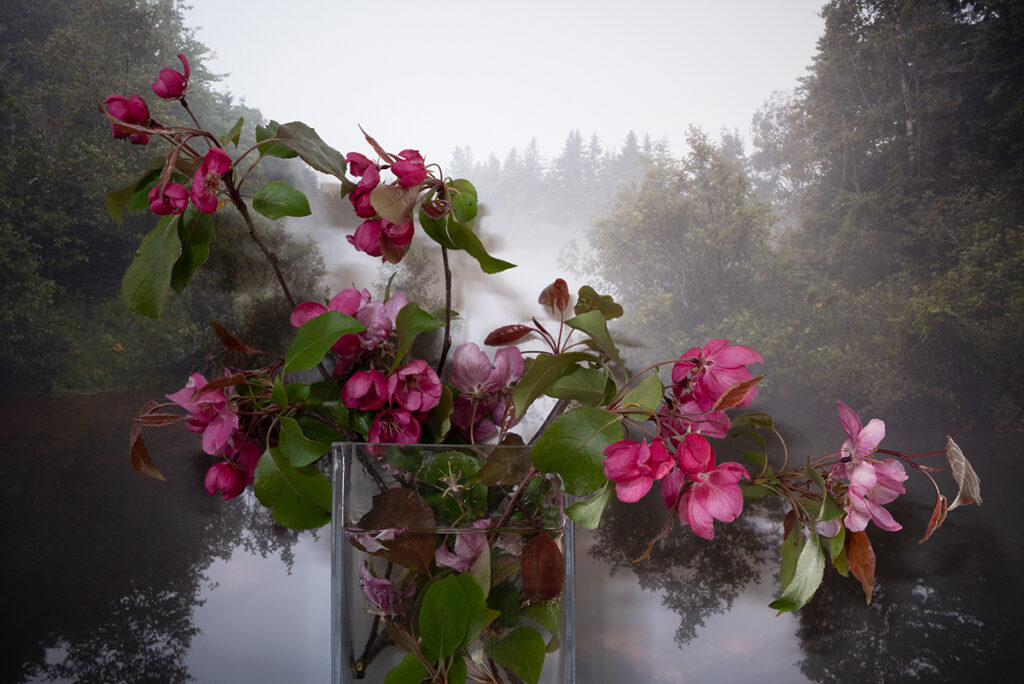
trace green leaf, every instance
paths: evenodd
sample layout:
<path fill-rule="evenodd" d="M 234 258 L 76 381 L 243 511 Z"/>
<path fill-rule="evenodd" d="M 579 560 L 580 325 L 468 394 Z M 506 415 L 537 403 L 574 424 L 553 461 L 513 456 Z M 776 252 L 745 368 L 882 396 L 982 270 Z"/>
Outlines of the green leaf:
<path fill-rule="evenodd" d="M 516 419 L 521 419 L 534 400 L 546 393 L 570 365 L 580 362 L 596 360 L 595 356 L 584 352 L 569 352 L 561 354 L 553 355 L 546 354 L 537 356 L 530 365 L 516 386 L 513 393 L 513 399 L 516 409 Z"/>
<path fill-rule="evenodd" d="M 606 320 L 617 318 L 623 316 L 623 310 L 622 306 L 614 302 L 613 298 L 609 295 L 598 295 L 594 289 L 587 285 L 583 285 L 578 292 L 577 301 L 573 311 L 578 315 L 589 311 L 596 310 L 600 311 Z"/>
<path fill-rule="evenodd" d="M 771 491 L 762 485 L 754 484 L 738 483 L 745 503 L 758 500 L 763 498 Z"/>
<path fill-rule="evenodd" d="M 488 455 L 487 461 L 467 482 L 471 484 L 479 483 L 491 486 L 511 486 L 521 481 L 531 467 L 527 451 L 512 444 L 507 448 L 502 445 L 497 445 Z"/>
<path fill-rule="evenodd" d="M 573 399 L 586 406 L 597 406 L 605 403 L 608 397 L 610 384 L 614 394 L 614 385 L 603 370 L 591 369 L 573 365 L 568 367 L 556 380 L 546 392 L 548 396 L 561 399 Z"/>
<path fill-rule="evenodd" d="M 746 428 L 774 430 L 773 420 L 768 413 L 755 412 L 738 415 L 732 418 L 731 423 L 732 427 L 737 428 Z"/>
<path fill-rule="evenodd" d="M 106 207 L 109 215 L 119 227 L 125 211 L 130 208 L 131 201 L 140 187 L 144 187 L 145 191 L 143 197 L 145 201 L 144 207 L 148 207 L 148 191 L 158 180 L 165 161 L 163 157 L 153 159 L 146 172 L 134 181 L 119 189 L 108 192 L 106 202 Z"/>
<path fill-rule="evenodd" d="M 519 624 L 520 606 L 521 601 L 518 587 L 510 581 L 503 581 L 493 587 L 487 597 L 487 604 L 488 608 L 499 612 L 498 620 L 501 625 L 507 628 L 513 627 Z"/>
<path fill-rule="evenodd" d="M 314 368 L 324 357 L 333 344 L 344 335 L 362 331 L 366 328 L 354 318 L 336 311 L 328 311 L 304 323 L 298 330 L 288 350 L 283 371 L 287 373 Z"/>
<path fill-rule="evenodd" d="M 435 661 L 449 656 L 462 646 L 466 635 L 470 616 L 469 602 L 457 575 L 448 575 L 429 586 L 423 598 L 418 621 L 424 651 L 430 659 Z M 475 585 L 475 580 L 470 579 Z"/>
<path fill-rule="evenodd" d="M 536 443 L 531 453 L 531 460 L 536 468 L 543 472 L 557 472 L 562 478 L 566 491 L 577 496 L 584 496 L 605 485 L 607 481 L 603 469 L 603 451 L 606 446 L 624 438 L 620 416 L 598 408 L 580 407 L 564 414 L 555 419 Z"/>
<path fill-rule="evenodd" d="M 823 522 L 832 520 L 841 516 L 844 512 L 827 489 L 825 481 L 819 471 L 808 463 L 805 467 L 805 475 L 816 483 L 822 493 L 822 501 L 818 515 L 818 520 Z"/>
<path fill-rule="evenodd" d="M 182 252 L 172 268 L 171 287 L 178 293 L 183 292 L 195 271 L 206 261 L 209 255 L 209 247 L 214 234 L 213 220 L 211 215 L 199 211 L 192 206 L 181 215 L 178 224 L 178 234 Z"/>
<path fill-rule="evenodd" d="M 330 446 L 307 438 L 296 420 L 290 417 L 285 416 L 280 418 L 279 442 L 278 446 L 280 450 L 287 458 L 291 465 L 298 468 L 312 464 L 318 460 L 329 451 Z"/>
<path fill-rule="evenodd" d="M 256 193 L 253 200 L 253 208 L 261 214 L 273 220 L 287 216 L 296 217 L 309 216 L 311 212 L 308 201 L 303 193 L 280 181 L 272 181 L 265 186 Z"/>
<path fill-rule="evenodd" d="M 801 525 L 796 525 L 783 544 L 782 594 L 769 605 L 781 613 L 797 610 L 806 604 L 811 599 L 822 580 L 825 564 L 824 556 L 816 532 L 810 531 L 810 538 L 805 542 L 803 538 L 803 529 Z"/>
<path fill-rule="evenodd" d="M 446 384 L 442 384 L 442 393 L 438 404 L 430 413 L 428 420 L 423 427 L 428 427 L 433 437 L 432 443 L 442 443 L 450 430 L 451 424 L 450 420 L 453 408 L 453 395 L 451 387 Z"/>
<path fill-rule="evenodd" d="M 181 245 L 177 229 L 177 216 L 165 216 L 158 221 L 157 226 L 146 235 L 127 270 L 122 280 L 121 289 L 122 295 L 128 307 L 135 312 L 158 319 L 162 313 L 165 299 L 170 286 L 173 267 L 181 252 Z"/>
<path fill-rule="evenodd" d="M 233 126 L 220 140 L 222 147 L 226 147 L 230 143 L 237 147 L 244 121 L 244 117 L 240 117 Z"/>
<path fill-rule="evenodd" d="M 417 656 L 413 653 L 409 653 L 404 657 L 402 661 L 387 674 L 384 681 L 385 684 L 419 684 L 424 679 L 428 677 L 428 672 Z"/>
<path fill-rule="evenodd" d="M 448 235 L 446 226 L 447 220 L 443 217 L 439 219 L 434 219 L 430 217 L 421 209 L 418 215 L 420 226 L 427 235 L 438 244 L 450 250 L 457 250 L 458 248 L 451 240 Z"/>
<path fill-rule="evenodd" d="M 278 405 L 282 409 L 287 409 L 289 402 L 287 390 L 286 390 L 279 377 L 275 377 L 271 395 L 271 402 Z"/>
<path fill-rule="evenodd" d="M 604 486 L 596 495 L 589 499 L 575 502 L 566 508 L 565 512 L 572 520 L 586 528 L 593 530 L 598 527 L 603 512 L 614 499 L 614 489 L 607 481 Z"/>
<path fill-rule="evenodd" d="M 624 396 L 621 402 L 621 408 L 626 409 L 636 407 L 643 410 L 633 413 L 629 413 L 628 416 L 635 419 L 648 419 L 652 413 L 656 412 L 660 405 L 663 397 L 664 388 L 657 373 L 651 373 L 630 389 Z"/>
<path fill-rule="evenodd" d="M 346 164 L 344 155 L 328 145 L 321 139 L 314 129 L 303 123 L 296 121 L 278 126 L 276 137 L 298 154 L 300 158 L 317 171 L 337 177 L 342 183 L 342 191 L 344 195 L 355 187 L 354 183 L 345 176 Z"/>
<path fill-rule="evenodd" d="M 282 158 L 293 158 L 297 156 L 296 152 L 282 143 L 276 142 L 270 142 L 256 146 L 261 155 Z M 257 143 L 261 143 L 266 140 L 276 137 L 279 126 L 279 122 L 271 120 L 266 127 L 257 125 L 255 131 Z"/>
<path fill-rule="evenodd" d="M 391 367 L 392 372 L 397 369 L 404 357 L 408 352 L 417 336 L 422 333 L 428 332 L 443 326 L 444 321 L 423 310 L 415 303 L 408 303 L 398 313 L 396 319 L 397 346 L 394 360 Z"/>
<path fill-rule="evenodd" d="M 485 648 L 487 656 L 496 662 L 510 669 L 520 678 L 529 684 L 537 684 L 540 678 L 545 656 L 545 643 L 539 632 L 530 627 L 523 626 L 509 632 L 500 640 L 495 639 L 489 640 Z"/>
<path fill-rule="evenodd" d="M 467 624 L 462 644 L 463 649 L 480 636 L 488 621 L 488 614 L 485 594 L 478 580 L 471 574 L 467 572 L 456 576 L 465 598 L 467 609 Z M 490 550 L 486 548 L 482 554 L 490 558 Z"/>
<path fill-rule="evenodd" d="M 468 227 L 449 217 L 448 226 L 448 233 L 453 243 L 460 249 L 465 251 L 477 260 L 483 272 L 490 274 L 497 273 L 514 267 L 515 264 L 490 256 L 479 239 Z"/>
<path fill-rule="evenodd" d="M 448 184 L 451 207 L 457 221 L 467 225 L 474 220 L 478 212 L 478 197 L 476 189 L 471 182 L 465 179 L 455 179 Z"/>
<path fill-rule="evenodd" d="M 607 356 L 621 365 L 619 353 L 607 329 L 607 322 L 602 313 L 595 310 L 578 315 L 565 321 L 565 324 L 588 335 Z"/>
<path fill-rule="evenodd" d="M 548 631 L 552 635 L 557 635 L 559 631 L 559 609 L 560 603 L 558 599 L 557 601 L 537 602 L 531 603 L 521 611 L 521 615 L 534 620 Z"/>
<path fill-rule="evenodd" d="M 254 489 L 257 497 L 262 504 L 272 509 L 273 518 L 287 527 L 295 529 L 308 529 L 322 526 L 331 521 L 331 483 L 321 471 L 311 466 L 296 468 L 289 463 L 287 458 L 279 449 L 271 448 L 262 455 L 256 467 Z"/>

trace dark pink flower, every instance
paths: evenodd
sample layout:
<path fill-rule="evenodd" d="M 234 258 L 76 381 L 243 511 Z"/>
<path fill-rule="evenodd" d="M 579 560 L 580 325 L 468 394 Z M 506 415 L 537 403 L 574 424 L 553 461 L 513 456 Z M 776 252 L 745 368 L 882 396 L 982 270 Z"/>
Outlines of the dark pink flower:
<path fill-rule="evenodd" d="M 684 352 L 672 368 L 672 380 L 676 395 L 680 398 L 691 392 L 703 410 L 709 410 L 728 388 L 740 382 L 753 379 L 753 375 L 746 366 L 750 364 L 763 362 L 762 356 L 749 347 L 731 344 L 725 339 L 715 339 L 700 348 L 695 347 Z M 757 388 L 753 386 L 739 406 L 745 406 L 752 402 L 757 393 Z"/>
<path fill-rule="evenodd" d="M 849 461 L 859 463 L 869 456 L 877 447 L 885 435 L 885 426 L 884 422 L 876 418 L 870 420 L 867 426 L 863 426 L 857 414 L 849 407 L 840 401 L 836 403 L 842 425 L 848 437 L 840 448 L 840 460 L 844 462 Z"/>
<path fill-rule="evenodd" d="M 376 415 L 369 431 L 369 441 L 376 443 L 414 444 L 419 442 L 422 432 L 422 427 L 413 414 L 404 408 L 394 408 L 380 411 Z"/>
<path fill-rule="evenodd" d="M 676 462 L 679 467 L 662 479 L 661 494 L 668 509 L 677 508 L 680 521 L 683 525 L 689 525 L 697 535 L 710 540 L 714 536 L 713 519 L 731 523 L 741 514 L 743 506 L 742 492 L 738 484 L 740 479 L 749 478 L 747 471 L 737 463 L 727 462 L 716 466 L 714 452 L 707 440 L 697 434 L 688 434 L 683 439 L 676 450 Z"/>
<path fill-rule="evenodd" d="M 374 411 L 383 408 L 387 400 L 387 382 L 384 373 L 379 370 L 369 370 L 354 373 L 345 384 L 341 391 L 341 399 L 347 408 L 365 411 Z"/>
<path fill-rule="evenodd" d="M 354 189 L 350 191 L 349 198 L 358 216 L 362 218 L 371 218 L 377 214 L 370 201 L 370 193 L 376 188 L 380 181 L 380 176 L 378 168 L 367 160 L 367 164 L 363 166 L 361 162 L 357 164 L 350 161 L 350 167 L 354 175 L 362 176 Z M 356 168 L 362 169 L 361 175 L 354 173 Z M 350 153 L 350 157 L 358 153 Z"/>
<path fill-rule="evenodd" d="M 117 94 L 107 96 L 104 102 L 111 116 L 127 124 L 146 126 L 151 122 L 148 108 L 144 100 L 137 93 L 127 97 Z M 147 145 L 150 136 L 138 133 L 129 133 L 112 124 L 113 137 L 120 139 L 128 138 L 132 144 Z"/>
<path fill-rule="evenodd" d="M 387 617 L 401 621 L 408 618 L 412 611 L 412 601 L 416 593 L 416 581 L 409 581 L 401 595 L 389 579 L 373 577 L 364 561 L 360 569 L 360 589 L 369 606 L 370 613 Z"/>
<path fill-rule="evenodd" d="M 435 551 L 435 563 L 440 567 L 449 567 L 460 573 L 466 572 L 479 556 L 487 547 L 486 535 L 482 533 L 461 532 L 455 535 L 454 553 L 442 544 Z M 490 528 L 490 520 L 484 519 L 471 523 L 474 529 L 484 530 Z"/>
<path fill-rule="evenodd" d="M 425 180 L 427 173 L 422 156 L 418 151 L 406 149 L 397 155 L 401 158 L 391 166 L 391 170 L 398 178 L 399 185 L 406 188 L 417 186 Z"/>
<path fill-rule="evenodd" d="M 204 479 L 205 490 L 212 496 L 220 490 L 225 501 L 239 495 L 247 485 L 253 482 L 255 468 L 262 454 L 260 449 L 254 442 L 245 442 L 235 457 L 216 464 L 209 469 Z"/>
<path fill-rule="evenodd" d="M 428 411 L 438 405 L 442 392 L 442 385 L 435 371 L 424 360 L 417 359 L 410 361 L 387 377 L 387 395 L 389 400 L 412 412 Z"/>
<path fill-rule="evenodd" d="M 382 256 L 381 243 L 381 235 L 382 231 L 381 226 L 383 219 L 378 218 L 374 219 L 369 219 L 361 223 L 356 229 L 355 233 L 350 236 L 346 236 L 346 240 L 358 251 L 364 252 L 371 256 L 378 257 Z"/>
<path fill-rule="evenodd" d="M 193 372 L 184 388 L 173 394 L 166 395 L 169 400 L 185 409 L 190 415 L 186 421 L 186 429 L 203 435 L 202 441 L 203 451 L 211 455 L 217 455 L 221 450 L 233 437 L 239 426 L 238 417 L 224 388 L 219 387 L 204 389 L 208 383 L 204 376 Z"/>
<path fill-rule="evenodd" d="M 731 423 L 726 411 L 709 412 L 702 410 L 696 400 L 690 395 L 685 395 L 682 400 L 671 405 L 671 412 L 659 421 L 659 428 L 661 436 L 673 442 L 680 440 L 683 435 L 691 432 L 700 434 L 707 437 L 720 439 L 726 437 Z"/>
<path fill-rule="evenodd" d="M 232 162 L 230 157 L 222 150 L 218 148 L 211 148 L 205 157 L 201 165 L 194 173 L 190 194 L 193 203 L 202 212 L 211 214 L 216 212 L 218 205 L 217 193 L 222 187 L 221 177 L 230 170 Z"/>
<path fill-rule="evenodd" d="M 161 193 L 159 184 L 154 186 L 149 193 L 149 198 L 151 209 L 156 215 L 180 214 L 188 207 L 189 192 L 183 185 L 169 180 Z"/>
<path fill-rule="evenodd" d="M 646 495 L 655 480 L 659 480 L 669 473 L 675 465 L 672 457 L 667 451 L 664 440 L 660 437 L 654 439 L 649 443 L 624 440 L 609 444 L 603 451 L 604 460 L 603 464 L 605 476 L 616 482 L 616 494 L 619 500 L 626 502 L 636 502 Z"/>
<path fill-rule="evenodd" d="M 903 528 L 882 505 L 891 502 L 906 491 L 902 483 L 908 478 L 903 466 L 898 460 L 890 458 L 879 462 L 861 461 L 852 468 L 847 493 L 848 498 L 847 511 L 844 521 L 846 528 L 855 532 L 864 530 L 870 520 L 886 531 L 895 531 Z"/>
<path fill-rule="evenodd" d="M 369 167 L 377 168 L 373 162 L 365 156 L 360 153 L 354 152 L 346 154 L 346 161 L 349 165 L 349 172 L 358 177 L 363 176 Z"/>
<path fill-rule="evenodd" d="M 152 87 L 155 94 L 161 98 L 171 100 L 184 98 L 188 88 L 188 80 L 190 76 L 190 66 L 188 60 L 183 54 L 179 53 L 178 57 L 183 66 L 184 74 L 169 68 L 165 68 L 160 71 L 157 79 Z"/>

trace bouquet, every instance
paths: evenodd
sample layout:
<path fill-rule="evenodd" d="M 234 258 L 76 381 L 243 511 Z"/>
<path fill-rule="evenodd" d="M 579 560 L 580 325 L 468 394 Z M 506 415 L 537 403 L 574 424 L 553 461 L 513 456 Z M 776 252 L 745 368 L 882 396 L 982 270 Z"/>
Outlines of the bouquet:
<path fill-rule="evenodd" d="M 979 479 L 951 437 L 938 452 L 914 455 L 882 447 L 886 424 L 876 417 L 864 423 L 855 410 L 837 401 L 836 451 L 793 464 L 769 414 L 744 410 L 758 395 L 760 355 L 754 348 L 718 338 L 669 355 L 665 361 L 635 372 L 625 366 L 608 324 L 624 312 L 611 296 L 584 285 L 573 294 L 565 280 L 555 279 L 539 293 L 536 317 L 499 326 L 482 341 L 491 353 L 471 341 L 452 347 L 452 259 L 467 257 L 469 266 L 492 274 L 514 266 L 490 254 L 474 230 L 479 198 L 470 180 L 449 177 L 415 148 L 392 152 L 367 135 L 364 152 L 339 153 L 302 122 L 256 126 L 255 145 L 239 148 L 242 120 L 220 138 L 203 127 L 188 107 L 189 61 L 181 54 L 182 71 L 162 69 L 152 88 L 157 97 L 181 102 L 189 124 L 154 122 L 141 96 L 110 95 L 101 108 L 115 137 L 140 146 L 158 139 L 169 146 L 166 155 L 132 183 L 108 194 L 108 209 L 116 220 L 128 209 L 147 209 L 159 217 L 124 276 L 122 290 L 130 309 L 158 318 L 170 288 L 181 292 L 205 260 L 214 231 L 213 215 L 231 204 L 272 267 L 292 310 L 293 341 L 284 353 L 257 350 L 214 321 L 215 332 L 225 347 L 253 359 L 272 358 L 270 365 L 225 369 L 218 378 L 195 373 L 163 403 L 148 402 L 133 419 L 129 459 L 136 471 L 163 479 L 144 443 L 141 429 L 181 423 L 202 437 L 202 450 L 216 460 L 205 475 L 205 489 L 229 501 L 250 486 L 282 525 L 301 529 L 331 521 L 331 483 L 320 464 L 335 442 L 360 442 L 352 461 L 377 487 L 370 507 L 346 538 L 362 555 L 360 604 L 374 618 L 365 649 L 346 664 L 361 677 L 380 652 L 396 647 L 406 654 L 387 675 L 386 682 L 538 681 L 548 652 L 558 649 L 557 609 L 564 581 L 564 518 L 594 529 L 611 501 L 637 502 L 656 485 L 667 512 L 661 529 L 650 531 L 646 555 L 665 535 L 693 533 L 706 539 L 742 514 L 745 500 L 781 496 L 789 508 L 780 536 L 782 565 L 780 594 L 770 605 L 780 611 L 798 610 L 812 598 L 828 565 L 860 582 L 869 603 L 874 585 L 874 554 L 866 529 L 897 530 L 902 527 L 884 507 L 903 493 L 909 467 L 935 484 L 936 502 L 922 542 L 961 504 L 981 502 Z M 399 265 L 416 235 L 437 244 L 442 257 L 445 292 L 444 309 L 429 312 L 399 292 L 347 288 L 325 301 L 295 301 L 274 255 L 259 234 L 252 211 L 273 220 L 310 214 L 304 194 L 279 180 L 244 195 L 254 167 L 268 158 L 295 158 L 336 179 L 362 222 L 348 240 L 355 250 Z M 950 505 L 945 498 L 924 459 L 944 455 L 959 491 Z M 745 463 L 717 460 L 713 442 L 730 435 L 749 441 Z M 520 420 L 541 403 L 551 406 L 534 434 L 516 434 Z"/>

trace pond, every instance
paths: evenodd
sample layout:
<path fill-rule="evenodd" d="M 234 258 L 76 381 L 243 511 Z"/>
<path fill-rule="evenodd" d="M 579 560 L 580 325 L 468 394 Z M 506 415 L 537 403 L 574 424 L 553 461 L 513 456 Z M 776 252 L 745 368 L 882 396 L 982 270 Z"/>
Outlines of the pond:
<path fill-rule="evenodd" d="M 94 395 L 21 397 L 0 400 L 8 447 L 5 474 L 0 483 L 3 506 L 3 651 L 0 681 L 207 682 L 324 682 L 329 680 L 330 530 L 295 533 L 277 527 L 250 495 L 228 502 L 206 495 L 201 480 L 210 463 L 193 435 L 176 428 L 147 432 L 149 450 L 169 481 L 159 482 L 135 474 L 127 464 L 128 422 L 146 396 L 129 392 Z M 735 524 L 717 527 L 711 544 L 678 527 L 644 563 L 633 563 L 666 515 L 656 496 L 632 506 L 614 504 L 599 532 L 577 531 L 577 669 L 580 683 L 784 682 L 961 681 L 1007 672 L 1022 635 L 1016 615 L 1024 604 L 1019 580 L 1023 567 L 1015 494 L 1024 471 L 1018 453 L 1022 437 L 953 432 L 982 479 L 985 504 L 955 511 L 931 540 L 918 546 L 935 497 L 926 481 L 912 474 L 907 495 L 888 507 L 905 528 L 896 534 L 869 528 L 878 559 L 877 595 L 868 607 L 858 583 L 829 570 L 815 600 L 796 614 L 777 615 L 768 605 L 778 593 L 779 507 L 752 504 Z M 944 426 L 890 427 L 885 446 L 910 452 L 932 451 L 945 445 Z M 843 437 L 837 421 L 822 420 L 789 445 L 794 459 L 834 449 Z"/>

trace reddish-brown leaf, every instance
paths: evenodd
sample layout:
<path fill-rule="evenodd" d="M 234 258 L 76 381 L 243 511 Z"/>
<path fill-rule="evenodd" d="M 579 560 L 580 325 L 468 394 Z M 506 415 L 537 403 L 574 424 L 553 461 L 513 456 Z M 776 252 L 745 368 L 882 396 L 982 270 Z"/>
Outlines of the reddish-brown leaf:
<path fill-rule="evenodd" d="M 564 312 L 570 307 L 570 297 L 568 287 L 565 280 L 558 278 L 551 284 L 544 288 L 539 297 L 538 302 L 543 305 Z"/>
<path fill-rule="evenodd" d="M 765 375 L 761 375 L 754 378 L 734 384 L 730 387 L 719 397 L 711 411 L 714 412 L 727 410 L 735 407 L 741 404 L 748 393 Z"/>
<path fill-rule="evenodd" d="M 952 471 L 953 476 L 958 485 L 959 490 L 953 502 L 947 507 L 950 511 L 963 504 L 976 503 L 980 505 L 982 501 L 980 493 L 980 479 L 959 447 L 952 438 L 947 436 L 947 446 L 946 455 Z"/>
<path fill-rule="evenodd" d="M 870 604 L 872 594 L 874 586 L 875 562 L 875 556 L 869 539 L 866 533 L 862 531 L 856 532 L 847 532 L 845 539 L 845 548 L 850 570 L 860 582 L 865 593 L 867 603 Z"/>
<path fill-rule="evenodd" d="M 488 334 L 484 341 L 485 344 L 491 346 L 498 346 L 512 344 L 529 334 L 536 331 L 532 327 L 520 324 L 513 324 L 500 327 Z"/>
<path fill-rule="evenodd" d="M 798 522 L 798 516 L 796 510 L 791 508 L 788 512 L 784 519 L 784 533 L 783 538 L 788 539 L 794 527 Z"/>
<path fill-rule="evenodd" d="M 381 147 L 377 141 L 363 130 L 360 125 L 360 129 L 368 143 L 382 159 L 389 163 L 394 163 L 395 160 L 393 156 L 388 153 Z"/>
<path fill-rule="evenodd" d="M 241 384 L 245 384 L 245 376 L 240 373 L 235 373 L 230 376 L 224 377 L 210 382 L 203 386 L 202 390 L 213 389 Z"/>
<path fill-rule="evenodd" d="M 525 546 L 521 554 L 522 586 L 523 597 L 528 601 L 549 601 L 559 596 L 562 590 L 565 573 L 565 563 L 563 555 L 557 543 L 545 533 L 541 533 L 530 540 Z"/>
<path fill-rule="evenodd" d="M 141 473 L 162 481 L 166 481 L 166 478 L 158 471 L 149 454 L 141 435 L 141 430 L 138 425 L 133 425 L 131 430 L 129 459 L 132 467 L 136 472 Z"/>
<path fill-rule="evenodd" d="M 927 540 L 942 524 L 946 518 L 947 510 L 947 504 L 946 499 L 943 495 L 938 494 L 934 508 L 924 535 L 919 541 L 920 544 Z"/>
<path fill-rule="evenodd" d="M 143 415 L 139 415 L 132 419 L 133 422 L 143 427 L 165 427 L 179 422 L 185 418 L 181 415 L 166 413 L 150 413 Z"/>
<path fill-rule="evenodd" d="M 406 529 L 392 540 L 382 542 L 386 548 L 372 553 L 382 556 L 395 563 L 425 574 L 434 556 L 436 524 L 432 508 L 414 491 L 402 487 L 386 490 L 374 496 L 372 508 L 359 520 L 357 527 L 368 532 L 373 532 L 391 529 Z M 353 540 L 352 544 L 365 551 L 360 544 Z"/>
<path fill-rule="evenodd" d="M 248 355 L 261 353 L 260 351 L 242 342 L 214 319 L 210 318 L 209 321 L 214 331 L 224 346 L 229 349 L 235 351 Z"/>
<path fill-rule="evenodd" d="M 428 217 L 434 220 L 438 220 L 444 216 L 449 212 L 449 208 L 443 201 L 437 200 L 431 200 L 433 201 L 423 203 L 421 208 Z"/>
<path fill-rule="evenodd" d="M 655 543 L 667 536 L 674 526 L 677 513 L 677 509 L 674 505 L 668 512 L 666 518 L 658 532 L 649 542 L 644 552 L 631 562 L 637 563 L 648 559 Z"/>

